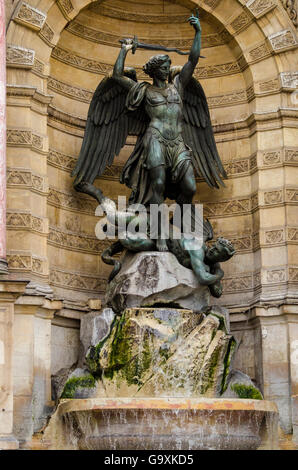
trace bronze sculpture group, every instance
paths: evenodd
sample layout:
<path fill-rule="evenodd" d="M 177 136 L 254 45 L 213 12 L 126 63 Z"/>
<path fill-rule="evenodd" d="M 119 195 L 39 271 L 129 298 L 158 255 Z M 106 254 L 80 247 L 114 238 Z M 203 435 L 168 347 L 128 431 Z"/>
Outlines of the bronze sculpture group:
<path fill-rule="evenodd" d="M 103 174 L 125 144 L 128 135 L 137 136 L 136 144 L 122 171 L 120 182 L 125 184 L 132 190 L 129 202 L 133 204 L 141 204 L 148 208 L 153 204 L 161 204 L 168 198 L 175 201 L 183 213 L 185 204 L 191 204 L 196 190 L 194 170 L 212 187 L 218 188 L 225 178 L 226 174 L 216 148 L 206 97 L 200 83 L 192 76 L 200 56 L 201 46 L 201 28 L 198 12 L 187 19 L 196 32 L 187 61 L 183 67 L 171 67 L 170 56 L 163 54 L 152 57 L 142 69 L 152 79 L 152 83 L 146 81 L 138 82 L 134 68 L 124 68 L 126 56 L 130 50 L 134 53 L 138 45 L 135 39 L 122 39 L 120 52 L 116 61 L 112 76 L 106 77 L 98 86 L 93 96 L 89 109 L 85 133 L 80 154 L 73 173 L 75 177 L 74 186 L 77 191 L 86 193 L 97 199 L 100 204 L 107 203 L 100 190 L 93 185 L 94 180 Z M 221 237 L 210 250 L 205 243 L 213 237 L 212 227 L 208 221 L 204 221 L 204 243 L 198 244 L 194 239 L 190 248 L 190 240 L 184 237 L 179 240 L 174 239 L 170 234 L 167 240 L 162 235 L 163 219 L 160 213 L 155 236 L 147 239 L 126 237 L 111 245 L 103 254 L 103 261 L 114 265 L 110 280 L 120 271 L 121 263 L 111 257 L 125 248 L 132 251 L 172 251 L 182 265 L 193 270 L 200 283 L 208 285 L 212 295 L 217 297 L 221 295 L 222 289 L 220 281 L 224 275 L 218 263 L 230 258 L 235 252 L 231 243 Z M 148 49 L 163 48 L 159 46 L 147 45 Z"/>

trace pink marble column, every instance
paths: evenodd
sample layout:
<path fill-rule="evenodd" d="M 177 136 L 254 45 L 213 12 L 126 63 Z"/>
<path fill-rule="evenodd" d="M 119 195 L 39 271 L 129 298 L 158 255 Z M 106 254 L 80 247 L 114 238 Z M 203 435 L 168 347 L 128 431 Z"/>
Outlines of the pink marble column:
<path fill-rule="evenodd" d="M 5 13 L 4 0 L 0 0 L 0 273 L 7 273 L 6 250 L 6 55 L 5 32 Z"/>

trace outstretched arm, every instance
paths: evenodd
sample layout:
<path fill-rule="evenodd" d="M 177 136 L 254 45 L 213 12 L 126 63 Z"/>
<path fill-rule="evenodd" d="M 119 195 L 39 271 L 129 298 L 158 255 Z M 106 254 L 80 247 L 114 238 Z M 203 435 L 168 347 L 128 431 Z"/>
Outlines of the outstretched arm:
<path fill-rule="evenodd" d="M 188 83 L 192 76 L 199 59 L 200 55 L 201 47 L 201 27 L 199 19 L 198 8 L 196 11 L 196 16 L 192 15 L 188 20 L 195 30 L 195 35 L 193 43 L 190 52 L 189 56 L 188 61 L 183 67 L 179 75 L 179 80 L 182 87 L 185 87 Z"/>
<path fill-rule="evenodd" d="M 133 40 L 131 39 L 123 39 L 121 42 L 122 46 L 114 67 L 113 72 L 113 78 L 122 86 L 128 89 L 132 88 L 133 85 L 135 85 L 135 82 L 131 79 L 125 76 L 124 75 L 124 65 L 125 61 L 128 51 L 132 49 L 133 47 Z"/>

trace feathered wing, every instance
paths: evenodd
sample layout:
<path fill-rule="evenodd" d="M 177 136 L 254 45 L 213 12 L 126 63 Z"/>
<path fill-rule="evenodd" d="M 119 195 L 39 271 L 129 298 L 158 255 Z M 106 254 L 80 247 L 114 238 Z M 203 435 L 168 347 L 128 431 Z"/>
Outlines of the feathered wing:
<path fill-rule="evenodd" d="M 209 186 L 218 188 L 220 183 L 224 187 L 223 179 L 227 178 L 227 176 L 218 153 L 214 136 L 206 97 L 202 87 L 198 81 L 193 76 L 184 91 L 184 98 L 183 115 L 184 119 L 183 134 L 184 141 L 192 150 L 192 158 L 194 166 L 199 174 L 202 176 Z"/>
<path fill-rule="evenodd" d="M 128 92 L 128 90 L 120 85 L 111 77 L 105 77 L 99 84 L 92 98 L 88 113 L 86 127 L 81 149 L 76 165 L 71 176 L 76 176 L 74 184 L 76 185 L 82 182 L 94 183 L 95 178 L 103 174 L 106 168 L 112 164 L 115 156 L 119 155 L 120 151 L 125 144 L 128 135 L 139 135 L 144 132 L 145 123 L 140 109 L 134 112 L 127 112 L 125 105 Z M 135 80 L 135 71 L 124 72 L 126 76 Z"/>

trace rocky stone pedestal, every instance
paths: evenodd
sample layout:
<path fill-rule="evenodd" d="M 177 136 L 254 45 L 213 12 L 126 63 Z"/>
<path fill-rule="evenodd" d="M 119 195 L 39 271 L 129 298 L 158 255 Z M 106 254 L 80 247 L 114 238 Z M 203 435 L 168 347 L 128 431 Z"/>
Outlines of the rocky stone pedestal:
<path fill-rule="evenodd" d="M 73 371 L 65 384 L 62 398 L 121 397 L 229 397 L 258 398 L 263 398 L 246 374 L 232 372 L 232 360 L 235 352 L 236 342 L 230 333 L 229 328 L 227 310 L 214 307 L 204 314 L 197 314 L 190 310 L 169 308 L 143 308 L 125 309 L 122 315 L 113 317 L 110 309 L 104 310 L 98 317 L 92 318 L 93 329 L 88 321 L 80 334 L 82 343 L 87 344 L 89 337 L 90 345 L 80 363 L 80 367 Z"/>
<path fill-rule="evenodd" d="M 192 310 L 196 312 L 204 311 L 210 302 L 210 295 L 208 287 L 199 285 L 198 281 L 192 270 L 186 268 L 181 265 L 173 254 L 169 252 L 145 252 L 137 253 L 127 252 L 121 261 L 122 267 L 119 273 L 108 285 L 106 296 L 107 305 L 111 307 L 116 313 L 121 313 L 126 308 L 158 306 L 165 306 Z"/>

